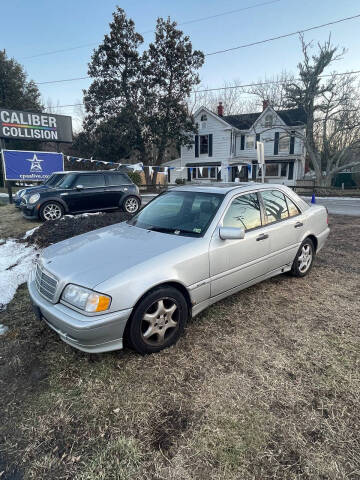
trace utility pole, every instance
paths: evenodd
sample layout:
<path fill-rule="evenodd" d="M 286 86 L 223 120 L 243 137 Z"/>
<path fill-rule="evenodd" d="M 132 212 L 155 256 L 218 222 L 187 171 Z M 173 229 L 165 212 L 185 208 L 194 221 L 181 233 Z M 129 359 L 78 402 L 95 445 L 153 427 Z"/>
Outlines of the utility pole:
<path fill-rule="evenodd" d="M 9 198 L 9 203 L 11 204 L 13 203 L 12 194 L 12 183 L 9 181 L 5 182 L 5 167 L 3 159 L 3 151 L 5 148 L 5 140 L 2 138 L 0 138 L 0 147 L 2 155 L 3 175 L 3 183 L 4 187 L 8 186 L 7 187 Z"/>

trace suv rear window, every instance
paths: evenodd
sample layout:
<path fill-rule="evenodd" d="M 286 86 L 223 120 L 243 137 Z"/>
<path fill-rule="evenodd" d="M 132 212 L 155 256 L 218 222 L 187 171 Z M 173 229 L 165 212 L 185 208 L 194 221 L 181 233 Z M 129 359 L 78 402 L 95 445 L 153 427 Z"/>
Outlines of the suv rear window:
<path fill-rule="evenodd" d="M 111 174 L 107 174 L 108 185 L 111 186 L 118 186 L 126 184 L 130 184 L 132 183 L 131 181 L 126 175 L 118 173 L 109 173 Z"/>
<path fill-rule="evenodd" d="M 76 185 L 81 185 L 86 188 L 91 187 L 101 187 L 105 186 L 105 179 L 103 174 L 89 174 L 87 175 L 79 175 L 76 181 Z"/>

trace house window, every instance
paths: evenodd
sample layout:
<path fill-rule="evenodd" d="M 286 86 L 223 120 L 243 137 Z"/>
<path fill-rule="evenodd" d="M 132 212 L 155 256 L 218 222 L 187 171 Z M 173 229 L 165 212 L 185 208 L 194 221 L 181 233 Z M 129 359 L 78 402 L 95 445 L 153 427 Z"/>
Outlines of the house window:
<path fill-rule="evenodd" d="M 194 179 L 216 179 L 217 177 L 217 171 L 216 167 L 211 167 L 205 166 L 200 168 L 198 167 L 193 168 L 192 177 Z"/>
<path fill-rule="evenodd" d="M 288 164 L 286 163 L 267 163 L 265 169 L 265 178 L 266 178 L 277 177 L 275 178 L 283 177 L 287 178 L 287 174 Z M 258 165 L 257 175 L 260 179 L 261 175 L 261 169 Z"/>
<path fill-rule="evenodd" d="M 289 153 L 290 143 L 290 137 L 286 134 L 281 134 L 279 140 L 279 152 L 285 153 Z"/>
<path fill-rule="evenodd" d="M 209 136 L 207 135 L 201 135 L 200 138 L 200 154 L 205 154 L 206 156 L 209 152 Z"/>
<path fill-rule="evenodd" d="M 271 127 L 272 127 L 273 123 L 273 116 L 271 114 L 267 114 L 265 117 L 265 121 L 264 126 L 268 128 Z"/>
<path fill-rule="evenodd" d="M 254 135 L 247 135 L 246 137 L 245 144 L 245 148 L 248 149 L 254 149 L 255 145 L 255 139 Z"/>
<path fill-rule="evenodd" d="M 208 115 L 205 114 L 201 115 L 201 121 L 202 121 L 206 122 L 207 120 L 207 116 Z"/>

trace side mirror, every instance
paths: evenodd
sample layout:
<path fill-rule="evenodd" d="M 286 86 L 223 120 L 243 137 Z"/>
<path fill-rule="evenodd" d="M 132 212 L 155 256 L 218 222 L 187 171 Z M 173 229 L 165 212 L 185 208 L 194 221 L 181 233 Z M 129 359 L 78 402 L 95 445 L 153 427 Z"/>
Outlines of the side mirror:
<path fill-rule="evenodd" d="M 219 235 L 222 240 L 228 240 L 243 239 L 245 236 L 245 231 L 243 228 L 231 227 L 220 227 L 219 230 Z"/>
<path fill-rule="evenodd" d="M 84 188 L 83 185 L 76 185 L 75 189 L 76 187 L 76 190 L 80 190 L 79 191 L 83 189 Z"/>

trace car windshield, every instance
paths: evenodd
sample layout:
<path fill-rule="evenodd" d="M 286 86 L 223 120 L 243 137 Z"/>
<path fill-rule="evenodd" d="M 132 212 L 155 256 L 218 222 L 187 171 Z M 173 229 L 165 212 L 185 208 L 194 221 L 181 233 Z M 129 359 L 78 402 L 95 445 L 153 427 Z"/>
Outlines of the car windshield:
<path fill-rule="evenodd" d="M 48 186 L 54 186 L 58 184 L 63 178 L 65 175 L 66 174 L 58 173 L 57 174 L 53 174 L 43 183 Z"/>
<path fill-rule="evenodd" d="M 71 173 L 63 176 L 63 177 L 56 185 L 57 188 L 65 188 L 63 189 L 69 188 L 71 187 L 75 178 L 77 174 L 75 173 Z"/>
<path fill-rule="evenodd" d="M 160 195 L 156 198 L 131 219 L 128 223 L 135 226 L 146 229 L 171 234 L 193 236 L 202 236 L 206 231 L 222 201 L 224 195 L 210 193 L 183 191 L 170 191 Z"/>

